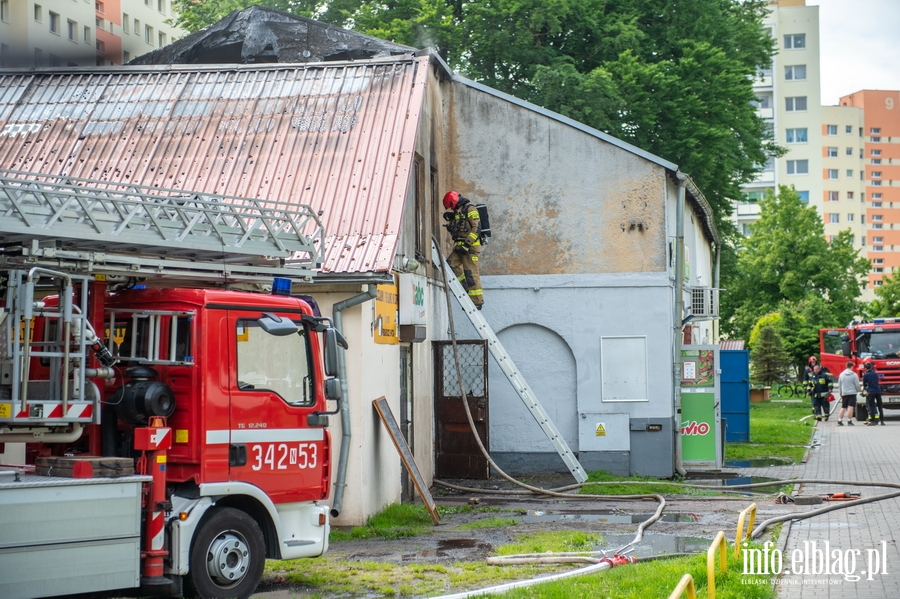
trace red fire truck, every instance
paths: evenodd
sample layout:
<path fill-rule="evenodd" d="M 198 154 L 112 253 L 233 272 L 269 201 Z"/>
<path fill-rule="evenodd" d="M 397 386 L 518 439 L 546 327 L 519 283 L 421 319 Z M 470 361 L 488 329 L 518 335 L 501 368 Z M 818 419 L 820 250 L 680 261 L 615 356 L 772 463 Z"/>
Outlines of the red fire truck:
<path fill-rule="evenodd" d="M 862 376 L 864 360 L 871 359 L 880 378 L 884 408 L 900 408 L 900 318 L 880 318 L 869 321 L 853 321 L 846 328 L 828 329 L 820 329 L 820 346 L 821 362 L 836 376 L 844 370 L 846 362 L 852 361 L 856 372 Z M 865 405 L 861 403 L 858 417 L 864 419 L 866 415 Z"/>
<path fill-rule="evenodd" d="M 238 198 L 210 197 L 173 190 L 148 189 L 0 171 L 2 309 L 0 313 L 0 449 L 24 448 L 22 463 L 0 468 L 0 597 L 11 599 L 117 591 L 162 596 L 249 597 L 261 578 L 265 560 L 319 556 L 327 550 L 329 530 L 330 442 L 326 401 L 341 399 L 338 346 L 347 347 L 337 330 L 306 301 L 290 295 L 292 279 L 308 280 L 321 258 L 321 225 L 309 206 L 284 206 Z M 222 286 L 260 286 L 272 282 L 271 293 L 225 290 Z"/>

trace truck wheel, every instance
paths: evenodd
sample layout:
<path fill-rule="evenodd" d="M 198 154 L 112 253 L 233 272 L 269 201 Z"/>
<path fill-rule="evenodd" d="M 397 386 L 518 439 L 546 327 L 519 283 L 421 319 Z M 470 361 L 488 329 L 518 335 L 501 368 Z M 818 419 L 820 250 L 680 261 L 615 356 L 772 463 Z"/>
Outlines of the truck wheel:
<path fill-rule="evenodd" d="M 235 598 L 246 599 L 252 594 L 261 579 L 265 560 L 264 536 L 255 520 L 242 511 L 232 508 L 211 509 L 204 521 L 200 524 L 192 542 L 189 571 L 186 578 L 190 590 L 203 599 Z"/>

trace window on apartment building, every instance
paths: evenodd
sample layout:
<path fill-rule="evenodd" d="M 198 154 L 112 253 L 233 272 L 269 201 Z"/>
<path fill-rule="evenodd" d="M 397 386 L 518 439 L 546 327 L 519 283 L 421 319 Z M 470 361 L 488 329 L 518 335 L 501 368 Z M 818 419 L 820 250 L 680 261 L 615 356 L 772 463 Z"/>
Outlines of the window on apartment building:
<path fill-rule="evenodd" d="M 866 237 L 862 235 L 860 245 L 864 247 L 866 244 Z"/>
<path fill-rule="evenodd" d="M 883 250 L 883 246 L 877 246 L 873 245 L 872 247 L 872 251 L 875 252 L 882 252 Z"/>
<path fill-rule="evenodd" d="M 877 267 L 873 269 L 874 274 L 875 273 L 883 273 L 884 269 L 883 267 Z"/>
<path fill-rule="evenodd" d="M 873 193 L 871 197 L 872 200 L 880 200 L 882 199 L 882 195 L 879 191 L 878 193 Z"/>
<path fill-rule="evenodd" d="M 795 128 L 793 129 L 786 129 L 786 143 L 806 143 L 808 140 L 808 128 Z"/>
<path fill-rule="evenodd" d="M 67 36 L 69 40 L 77 42 L 77 23 L 71 20 L 67 20 Z"/>
<path fill-rule="evenodd" d="M 799 194 L 801 202 L 806 203 L 810 202 L 809 201 L 809 191 L 798 191 L 797 193 Z"/>
<path fill-rule="evenodd" d="M 788 66 L 785 66 L 785 80 L 806 80 L 806 65 L 792 65 Z"/>
<path fill-rule="evenodd" d="M 882 186 L 882 181 L 880 180 L 873 180 L 870 182 L 871 186 Z"/>
<path fill-rule="evenodd" d="M 131 60 L 130 56 L 130 52 L 126 51 L 124 51 L 123 54 L 123 62 L 127 63 L 128 62 Z"/>
<path fill-rule="evenodd" d="M 838 179 L 838 169 L 827 169 L 827 179 L 834 180 Z"/>
<path fill-rule="evenodd" d="M 875 222 L 880 222 L 884 219 L 883 218 L 881 214 L 873 214 L 872 217 L 872 221 Z"/>
<path fill-rule="evenodd" d="M 879 230 L 883 229 L 883 224 L 879 223 L 874 223 L 870 226 L 875 230 Z"/>
<path fill-rule="evenodd" d="M 144 4 L 147 6 L 149 6 L 151 5 L 151 1 L 149 0 L 144 0 Z"/>
<path fill-rule="evenodd" d="M 852 156 L 853 154 L 853 148 L 851 147 L 847 147 L 845 152 L 847 156 Z"/>
<path fill-rule="evenodd" d="M 872 238 L 872 243 L 875 244 L 883 243 L 883 237 L 877 236 Z"/>
<path fill-rule="evenodd" d="M 847 199 L 849 200 L 853 200 L 854 198 L 854 192 L 850 191 L 848 192 L 847 193 Z"/>
<path fill-rule="evenodd" d="M 837 157 L 838 155 L 838 148 L 836 147 L 827 147 L 827 157 Z"/>
<path fill-rule="evenodd" d="M 852 213 L 848 213 L 847 216 L 847 222 L 854 222 L 854 214 Z"/>
<path fill-rule="evenodd" d="M 787 160 L 787 174 L 792 175 L 808 174 L 808 160 Z"/>
<path fill-rule="evenodd" d="M 0 21 L 8 22 L 9 18 L 9 0 L 0 0 Z"/>
<path fill-rule="evenodd" d="M 161 47 L 165 46 L 167 44 L 166 37 L 167 37 L 165 33 L 159 31 L 158 36 L 158 46 Z"/>
<path fill-rule="evenodd" d="M 852 134 L 852 129 L 853 129 L 852 125 L 846 125 L 845 128 L 845 133 L 850 134 Z"/>
<path fill-rule="evenodd" d="M 99 17 L 95 17 L 95 24 L 96 28 L 101 30 L 105 30 L 105 21 Z"/>
<path fill-rule="evenodd" d="M 158 12 L 165 14 L 165 0 L 157 0 L 157 6 Z"/>
<path fill-rule="evenodd" d="M 851 169 L 847 169 L 846 172 L 846 177 L 848 178 L 852 178 L 853 176 L 853 170 Z"/>
<path fill-rule="evenodd" d="M 772 172 L 774 171 L 775 165 L 774 158 L 770 157 L 766 160 L 766 162 L 763 166 L 763 172 Z"/>
<path fill-rule="evenodd" d="M 880 143 L 880 137 L 873 137 L 875 136 L 871 137 L 871 142 L 876 143 Z"/>
<path fill-rule="evenodd" d="M 832 136 L 837 135 L 837 125 L 826 125 L 826 135 Z"/>
<path fill-rule="evenodd" d="M 134 20 L 134 24 L 133 31 L 135 35 L 140 36 L 141 32 L 141 26 L 140 22 L 136 17 Z"/>
<path fill-rule="evenodd" d="M 750 103 L 758 109 L 770 108 L 772 96 L 768 94 L 764 94 L 757 97 L 755 101 Z"/>
<path fill-rule="evenodd" d="M 829 223 L 832 224 L 837 224 L 840 222 L 839 219 L 839 214 L 837 213 L 830 213 L 829 216 Z"/>
<path fill-rule="evenodd" d="M 785 49 L 802 49 L 806 48 L 805 41 L 805 34 L 789 34 L 784 36 L 784 45 Z"/>
<path fill-rule="evenodd" d="M 101 40 L 97 39 L 95 45 L 97 51 L 101 53 L 105 53 L 105 42 Z"/>
<path fill-rule="evenodd" d="M 871 159 L 871 164 L 875 165 L 879 165 L 882 164 L 882 160 L 880 158 L 878 159 Z"/>
<path fill-rule="evenodd" d="M 790 112 L 807 111 L 807 97 L 803 96 L 797 97 L 785 97 L 785 110 Z"/>
<path fill-rule="evenodd" d="M 877 259 L 873 259 L 873 264 L 879 265 L 883 264 L 883 259 L 881 258 L 875 258 Z"/>
<path fill-rule="evenodd" d="M 152 45 L 153 39 L 153 29 L 150 25 L 145 25 L 144 31 L 144 35 L 145 43 Z"/>
<path fill-rule="evenodd" d="M 882 151 L 879 149 L 872 149 L 870 152 L 871 156 L 880 156 L 882 155 Z"/>
<path fill-rule="evenodd" d="M 839 201 L 839 192 L 837 191 L 828 191 L 827 194 L 827 198 L 829 202 L 835 202 Z"/>
<path fill-rule="evenodd" d="M 880 128 L 876 128 L 872 127 L 874 128 L 870 128 L 870 134 L 873 135 L 879 135 L 880 133 Z"/>
<path fill-rule="evenodd" d="M 60 29 L 60 15 L 54 12 L 49 11 L 49 28 L 50 32 L 59 34 Z"/>
<path fill-rule="evenodd" d="M 102 14 L 105 12 L 105 6 L 104 2 L 98 1 L 96 2 L 95 3 L 95 11 Z"/>
<path fill-rule="evenodd" d="M 879 287 L 883 286 L 883 280 L 878 280 L 874 281 L 874 287 Z M 880 250 L 881 249 L 877 250 L 880 251 Z"/>
<path fill-rule="evenodd" d="M 860 217 L 860 223 L 864 225 L 866 220 L 865 215 L 866 214 L 861 214 Z"/>
<path fill-rule="evenodd" d="M 129 15 L 127 13 L 123 13 L 122 24 L 122 32 L 127 34 L 131 31 L 129 29 L 130 25 L 129 21 L 130 19 Z"/>
<path fill-rule="evenodd" d="M 34 20 L 38 22 L 42 22 L 42 9 L 41 5 L 35 3 L 33 11 L 33 16 Z"/>
<path fill-rule="evenodd" d="M 881 178 L 882 174 L 882 172 L 880 171 L 872 171 L 871 176 L 873 178 Z"/>
<path fill-rule="evenodd" d="M 91 28 L 87 26 L 83 26 L 83 41 L 88 44 L 91 43 Z"/>

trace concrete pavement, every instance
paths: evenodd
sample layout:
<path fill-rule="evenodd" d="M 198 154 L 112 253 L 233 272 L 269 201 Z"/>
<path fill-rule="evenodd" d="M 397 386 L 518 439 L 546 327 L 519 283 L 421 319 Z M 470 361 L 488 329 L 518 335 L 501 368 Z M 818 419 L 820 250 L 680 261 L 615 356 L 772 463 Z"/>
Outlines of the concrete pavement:
<path fill-rule="evenodd" d="M 900 534 L 900 497 L 849 507 L 803 520 L 785 522 L 778 544 L 782 559 L 776 595 L 781 599 L 837 599 L 900 598 L 900 551 L 896 542 Z M 747 469 L 741 471 L 753 476 L 855 481 L 886 481 L 900 484 L 900 420 L 889 410 L 885 426 L 865 426 L 859 421 L 853 426 L 837 426 L 836 411 L 829 421 L 818 423 L 811 450 L 805 463 L 791 466 Z M 897 489 L 827 484 L 802 484 L 799 493 L 820 495 L 842 492 L 861 493 L 862 498 L 888 493 Z M 827 502 L 817 506 L 793 506 L 796 511 L 806 511 L 834 504 Z M 827 554 L 827 571 L 822 565 Z M 769 516 L 759 515 L 757 523 Z M 774 571 L 778 562 L 771 562 Z"/>

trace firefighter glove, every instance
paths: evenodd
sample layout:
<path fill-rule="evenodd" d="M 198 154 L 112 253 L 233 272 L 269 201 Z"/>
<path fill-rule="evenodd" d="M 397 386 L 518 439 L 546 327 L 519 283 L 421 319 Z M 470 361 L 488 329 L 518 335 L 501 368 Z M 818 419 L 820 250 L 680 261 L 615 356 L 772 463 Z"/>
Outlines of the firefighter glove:
<path fill-rule="evenodd" d="M 468 255 L 469 253 L 469 249 L 467 246 L 463 245 L 458 245 L 454 248 L 454 252 L 455 252 L 461 255 Z"/>

